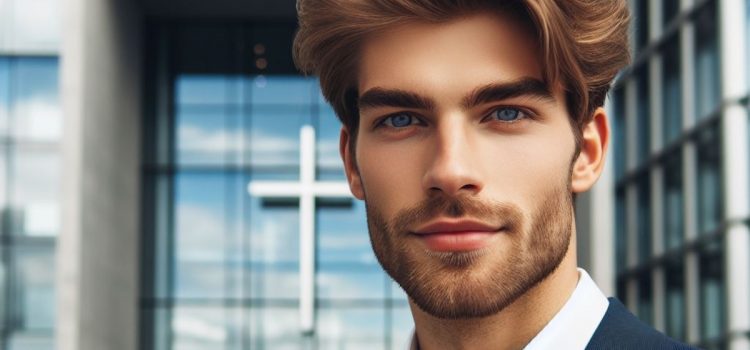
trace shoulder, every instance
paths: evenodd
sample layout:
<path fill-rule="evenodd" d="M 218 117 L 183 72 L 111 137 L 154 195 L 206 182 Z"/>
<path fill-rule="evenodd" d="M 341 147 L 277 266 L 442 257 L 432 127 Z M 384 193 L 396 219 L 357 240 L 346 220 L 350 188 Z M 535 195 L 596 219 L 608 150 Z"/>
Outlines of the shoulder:
<path fill-rule="evenodd" d="M 619 349 L 623 350 L 636 349 L 661 349 L 688 350 L 697 349 L 672 339 L 654 329 L 650 326 L 644 323 L 627 310 L 625 306 L 615 298 L 609 298 L 609 306 L 601 322 L 594 333 L 589 343 L 586 348 L 587 350 L 610 349 Z"/>

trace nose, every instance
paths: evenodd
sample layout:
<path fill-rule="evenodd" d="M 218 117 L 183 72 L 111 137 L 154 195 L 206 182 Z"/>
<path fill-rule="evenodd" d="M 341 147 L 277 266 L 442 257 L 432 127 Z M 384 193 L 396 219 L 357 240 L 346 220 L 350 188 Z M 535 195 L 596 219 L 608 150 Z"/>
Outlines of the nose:
<path fill-rule="evenodd" d="M 461 122 L 446 123 L 437 128 L 434 138 L 434 149 L 429 158 L 430 163 L 423 177 L 423 186 L 429 195 L 433 195 L 440 191 L 443 195 L 454 196 L 461 194 L 475 195 L 480 192 L 484 185 L 482 181 L 479 166 L 479 151 L 472 146 L 478 142 L 471 139 L 468 128 Z"/>

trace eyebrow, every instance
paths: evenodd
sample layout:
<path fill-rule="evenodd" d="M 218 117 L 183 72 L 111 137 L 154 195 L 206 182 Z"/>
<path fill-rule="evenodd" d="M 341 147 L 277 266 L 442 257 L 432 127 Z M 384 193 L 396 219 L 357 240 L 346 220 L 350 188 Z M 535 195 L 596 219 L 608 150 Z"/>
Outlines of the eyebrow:
<path fill-rule="evenodd" d="M 358 98 L 358 106 L 360 110 L 369 108 L 384 107 L 396 107 L 416 109 L 431 110 L 435 110 L 435 105 L 434 101 L 419 94 L 403 90 L 376 88 L 369 89 Z"/>
<path fill-rule="evenodd" d="M 549 102 L 554 102 L 555 99 L 546 84 L 540 80 L 527 77 L 515 81 L 504 83 L 492 83 L 478 88 L 464 98 L 461 104 L 463 108 L 468 109 L 485 103 L 503 100 L 521 96 L 536 98 Z"/>
<path fill-rule="evenodd" d="M 538 98 L 547 101 L 554 101 L 554 98 L 546 84 L 537 79 L 527 77 L 515 81 L 499 83 L 492 83 L 479 87 L 462 99 L 461 106 L 467 109 L 486 103 L 521 96 L 528 96 Z M 360 110 L 369 108 L 384 107 L 393 107 L 428 110 L 434 110 L 436 105 L 435 101 L 429 98 L 410 91 L 395 89 L 387 89 L 376 87 L 366 91 L 358 99 L 358 106 Z"/>

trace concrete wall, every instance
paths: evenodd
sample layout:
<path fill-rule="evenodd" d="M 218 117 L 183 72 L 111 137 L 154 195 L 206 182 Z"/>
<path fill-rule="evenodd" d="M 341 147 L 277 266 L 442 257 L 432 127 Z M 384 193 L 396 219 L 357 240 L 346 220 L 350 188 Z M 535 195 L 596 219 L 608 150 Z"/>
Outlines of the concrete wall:
<path fill-rule="evenodd" d="M 139 232 L 141 76 L 141 17 L 137 2 L 113 0 L 65 0 L 64 27 L 61 55 L 61 86 L 65 124 L 63 166 L 63 218 L 57 258 L 57 350 L 137 349 Z"/>

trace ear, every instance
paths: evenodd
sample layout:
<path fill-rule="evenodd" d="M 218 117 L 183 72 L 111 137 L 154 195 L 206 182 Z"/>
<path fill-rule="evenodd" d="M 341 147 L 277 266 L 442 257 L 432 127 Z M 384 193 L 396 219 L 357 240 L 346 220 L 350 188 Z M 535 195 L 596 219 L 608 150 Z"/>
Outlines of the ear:
<path fill-rule="evenodd" d="M 356 155 L 352 153 L 352 150 L 349 146 L 351 135 L 345 126 L 341 128 L 340 137 L 340 142 L 339 147 L 341 156 L 344 164 L 344 168 L 351 192 L 357 199 L 364 200 L 364 192 L 361 179 L 356 162 Z"/>
<path fill-rule="evenodd" d="M 609 142 L 609 127 L 606 114 L 603 108 L 597 108 L 591 121 L 585 125 L 582 131 L 582 140 L 580 153 L 573 166 L 571 180 L 571 188 L 574 193 L 579 193 L 587 191 L 592 187 L 599 177 L 604 168 L 604 161 Z"/>

